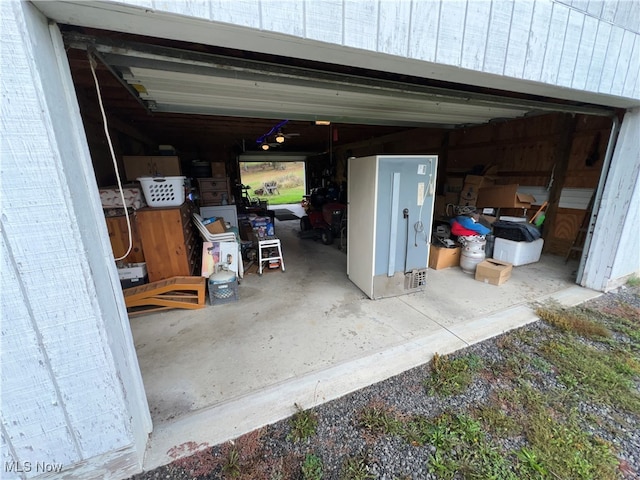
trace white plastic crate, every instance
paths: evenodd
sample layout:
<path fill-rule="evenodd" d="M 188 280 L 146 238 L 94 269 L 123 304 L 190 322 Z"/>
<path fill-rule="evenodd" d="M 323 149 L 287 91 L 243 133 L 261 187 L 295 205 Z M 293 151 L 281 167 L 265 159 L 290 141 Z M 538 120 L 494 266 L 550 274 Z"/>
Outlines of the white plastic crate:
<path fill-rule="evenodd" d="M 147 204 L 151 207 L 164 207 L 179 206 L 183 204 L 185 200 L 185 176 L 167 176 L 165 177 L 138 177 L 137 179 L 141 184 Z"/>

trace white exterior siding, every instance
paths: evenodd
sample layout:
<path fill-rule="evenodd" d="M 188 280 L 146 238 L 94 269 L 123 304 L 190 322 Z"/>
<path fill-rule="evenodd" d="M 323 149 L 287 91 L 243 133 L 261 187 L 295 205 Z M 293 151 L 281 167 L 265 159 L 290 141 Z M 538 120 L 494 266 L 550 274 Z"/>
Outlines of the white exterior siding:
<path fill-rule="evenodd" d="M 525 64 L 524 77 L 531 80 L 538 80 L 542 77 L 542 72 L 549 33 L 549 28 L 553 8 L 553 4 L 545 0 L 537 0 L 534 5 L 533 15 L 531 21 L 531 27 L 529 32 L 527 52 Z"/>
<path fill-rule="evenodd" d="M 378 25 L 379 30 L 377 37 L 377 51 L 383 53 L 398 56 L 406 56 L 408 48 L 409 31 L 411 16 L 411 4 L 408 2 L 381 2 L 378 11 L 379 18 Z"/>
<path fill-rule="evenodd" d="M 573 86 L 575 68 L 577 61 L 577 56 L 580 44 L 580 41 L 572 41 L 572 39 L 581 39 L 585 17 L 584 15 L 574 10 L 570 10 L 567 25 L 567 30 L 565 36 L 566 41 L 564 42 L 558 74 L 557 84 L 562 86 L 569 87 Z"/>
<path fill-rule="evenodd" d="M 324 41 L 341 44 L 343 41 L 342 17 L 343 18 L 342 4 L 341 0 L 330 0 L 326 2 L 309 2 L 305 3 L 305 15 L 306 37 L 315 40 Z"/>
<path fill-rule="evenodd" d="M 618 146 L 613 156 L 596 223 L 593 238 L 589 249 L 590 255 L 585 267 L 582 285 L 596 290 L 604 291 L 614 288 L 626 280 L 628 276 L 640 273 L 640 137 L 640 108 L 626 113 L 619 132 Z"/>
<path fill-rule="evenodd" d="M 378 2 L 375 0 L 344 0 L 343 3 L 343 45 L 349 47 L 360 48 L 372 51 L 376 49 L 376 40 L 375 36 L 371 36 L 371 30 L 377 30 L 378 18 Z"/>
<path fill-rule="evenodd" d="M 408 57 L 427 62 L 434 62 L 436 57 L 436 52 L 438 44 L 438 40 L 440 16 L 441 4 L 430 5 L 422 2 L 413 4 L 412 13 L 412 34 L 409 43 L 409 48 Z M 362 43 L 358 48 L 366 48 Z M 375 41 L 369 41 L 369 44 L 375 44 Z"/>
<path fill-rule="evenodd" d="M 477 2 L 469 2 L 467 5 L 466 16 L 464 28 L 464 38 L 462 48 L 462 52 L 461 67 L 472 70 L 482 70 L 487 40 L 485 33 L 487 31 L 489 22 L 489 13 L 491 9 L 491 2 L 487 1 L 479 1 Z"/>
<path fill-rule="evenodd" d="M 640 87 L 636 81 L 640 67 L 640 57 L 630 55 L 639 36 L 640 14 L 639 2 L 623 0 L 606 0 L 599 2 L 548 0 L 523 1 L 505 0 L 482 0 L 450 1 L 446 0 L 376 1 L 333 0 L 328 1 L 260 0 L 239 2 L 199 1 L 173 2 L 169 0 L 123 0 L 128 5 L 153 9 L 157 13 L 164 12 L 256 29 L 266 33 L 284 34 L 296 38 L 428 62 L 489 74 L 503 75 L 516 79 L 566 87 L 607 95 L 622 95 L 640 100 Z M 306 48 L 292 55 L 311 58 L 313 49 Z M 234 45 L 233 35 L 224 40 L 216 38 L 216 43 Z M 269 51 L 268 42 L 254 45 L 257 51 Z M 338 58 L 317 58 L 338 63 L 349 63 Z M 443 70 L 441 79 L 452 80 Z M 592 50 L 589 61 L 582 55 Z M 583 74 L 573 74 L 575 65 Z M 384 63 L 378 63 L 377 68 L 384 69 Z M 585 83 L 584 69 L 588 69 Z"/>
<path fill-rule="evenodd" d="M 589 16 L 585 16 L 579 44 L 577 57 L 572 78 L 572 84 L 575 88 L 582 89 L 586 88 L 587 81 L 597 33 L 598 20 Z"/>
<path fill-rule="evenodd" d="M 524 68 L 527 51 L 527 42 L 532 18 L 534 3 L 533 1 L 527 2 L 515 2 L 513 8 L 510 29 L 508 50 L 503 74 L 510 77 L 521 78 L 524 73 Z"/>
<path fill-rule="evenodd" d="M 210 9 L 206 16 L 199 18 L 216 18 L 219 22 L 232 23 L 242 26 L 259 28 L 260 24 L 261 8 L 259 0 L 236 0 L 232 1 L 226 0 L 212 0 L 204 2 L 209 4 Z M 175 8 L 180 8 L 181 2 L 166 0 Z"/>
<path fill-rule="evenodd" d="M 60 71 L 47 20 L 30 3 L 0 2 L 2 25 L 2 162 L 1 166 L 2 290 L 1 360 L 3 457 L 19 462 L 49 462 L 62 465 L 65 470 L 78 462 L 120 450 L 128 458 L 124 463 L 115 462 L 111 470 L 139 468 L 140 460 L 130 457 L 130 451 L 142 435 L 131 419 L 135 393 L 132 389 L 126 399 L 125 386 L 140 370 L 135 362 L 132 372 L 121 369 L 128 346 L 118 333 L 108 331 L 116 310 L 113 289 L 108 286 L 108 268 L 115 270 L 112 260 L 107 264 L 105 255 L 91 255 L 102 244 L 109 248 L 104 220 L 98 225 L 91 206 L 99 202 L 84 138 L 84 152 L 79 151 L 77 103 L 71 117 L 68 110 L 70 73 Z M 85 190 L 93 179 L 94 198 L 86 197 Z M 38 474 L 35 468 L 18 478 L 30 478 Z M 109 297 L 115 308 L 112 312 L 105 308 Z M 86 232 L 82 231 L 92 220 L 95 226 Z M 85 241 L 94 242 L 88 250 Z"/>
<path fill-rule="evenodd" d="M 304 2 L 300 2 L 295 0 L 286 0 L 277 2 L 260 2 L 260 16 L 261 28 L 267 31 L 281 33 L 297 37 L 305 37 L 305 29 Z M 217 20 L 216 12 L 211 12 L 214 16 L 214 20 Z"/>
<path fill-rule="evenodd" d="M 464 36 L 464 28 L 466 20 L 466 14 L 467 4 L 464 2 L 444 2 L 440 5 L 438 34 L 436 48 L 435 62 L 452 65 L 461 65 L 463 40 Z M 412 35 L 408 35 L 410 43 Z M 419 21 L 419 17 L 414 20 Z"/>

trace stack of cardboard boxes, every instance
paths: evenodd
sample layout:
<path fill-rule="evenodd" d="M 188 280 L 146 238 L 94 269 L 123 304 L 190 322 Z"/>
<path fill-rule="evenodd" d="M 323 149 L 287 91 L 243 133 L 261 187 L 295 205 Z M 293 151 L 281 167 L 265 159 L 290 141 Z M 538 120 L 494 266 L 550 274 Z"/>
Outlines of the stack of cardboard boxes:
<path fill-rule="evenodd" d="M 481 175 L 466 175 L 463 180 L 460 176 L 447 178 L 444 194 L 436 197 L 436 215 L 443 217 L 449 217 L 455 214 L 448 206 L 453 205 L 468 207 L 474 207 L 479 211 L 487 210 L 498 211 L 502 213 L 522 215 L 535 204 L 535 198 L 531 195 L 518 192 L 519 184 L 497 184 L 497 166 L 487 168 Z M 495 285 L 501 285 L 509 279 L 513 266 L 520 263 L 509 261 L 511 257 L 507 255 L 502 259 L 487 259 L 477 265 L 475 276 L 476 280 Z M 429 267 L 436 270 L 460 265 L 461 248 L 447 248 L 431 244 L 429 258 Z M 495 216 L 483 215 L 484 220 L 490 223 L 496 220 Z M 517 209 L 514 213 L 509 209 Z M 539 258 L 539 250 L 535 252 Z M 532 248 L 526 248 L 527 253 Z M 535 261 L 533 258 L 526 261 Z"/>
<path fill-rule="evenodd" d="M 459 201 L 459 205 L 464 206 L 470 206 L 480 208 L 508 208 L 529 209 L 535 201 L 535 198 L 531 195 L 518 192 L 519 184 L 514 184 L 500 185 L 496 184 L 497 176 L 497 167 L 490 167 L 481 175 L 466 175 L 463 187 L 460 193 Z"/>

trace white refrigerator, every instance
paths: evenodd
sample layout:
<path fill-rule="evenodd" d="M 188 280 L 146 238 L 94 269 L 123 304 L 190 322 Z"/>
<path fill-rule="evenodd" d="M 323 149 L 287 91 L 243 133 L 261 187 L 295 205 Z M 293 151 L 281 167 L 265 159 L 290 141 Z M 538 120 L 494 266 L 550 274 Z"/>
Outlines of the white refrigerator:
<path fill-rule="evenodd" d="M 428 258 L 433 216 L 437 167 L 437 155 L 377 155 L 368 157 L 348 158 L 347 274 L 350 280 L 372 299 L 396 296 L 423 290 L 427 283 Z"/>

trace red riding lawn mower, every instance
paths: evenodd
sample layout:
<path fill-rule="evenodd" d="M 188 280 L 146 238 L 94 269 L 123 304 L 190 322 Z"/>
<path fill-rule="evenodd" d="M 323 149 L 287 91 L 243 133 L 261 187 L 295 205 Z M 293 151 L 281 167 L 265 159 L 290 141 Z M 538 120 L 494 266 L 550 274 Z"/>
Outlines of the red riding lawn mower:
<path fill-rule="evenodd" d="M 343 221 L 346 214 L 347 205 L 336 202 L 327 196 L 327 190 L 322 188 L 312 190 L 311 195 L 307 195 L 303 197 L 302 205 L 307 215 L 303 216 L 300 220 L 300 237 L 305 238 L 320 239 L 324 245 L 328 245 L 332 244 L 335 237 L 340 235 Z"/>

